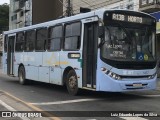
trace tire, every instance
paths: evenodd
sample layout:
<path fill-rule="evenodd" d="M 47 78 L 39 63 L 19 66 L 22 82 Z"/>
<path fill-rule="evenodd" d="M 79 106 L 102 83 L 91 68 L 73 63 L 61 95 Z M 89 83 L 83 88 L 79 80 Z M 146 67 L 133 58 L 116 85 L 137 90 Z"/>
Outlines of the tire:
<path fill-rule="evenodd" d="M 25 77 L 26 73 L 25 75 L 25 70 L 23 66 L 20 66 L 19 71 L 19 82 L 22 86 L 23 85 L 27 84 L 27 81 Z"/>
<path fill-rule="evenodd" d="M 70 70 L 67 75 L 67 79 L 66 83 L 67 89 L 69 93 L 69 94 L 74 95 L 74 96 L 78 94 L 78 83 L 77 76 L 74 70 Z"/>

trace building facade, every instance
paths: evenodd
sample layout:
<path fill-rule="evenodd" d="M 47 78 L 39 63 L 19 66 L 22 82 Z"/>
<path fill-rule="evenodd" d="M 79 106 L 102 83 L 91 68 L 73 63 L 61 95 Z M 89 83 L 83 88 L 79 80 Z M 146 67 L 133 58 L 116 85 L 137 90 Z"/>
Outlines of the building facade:
<path fill-rule="evenodd" d="M 2 34 L 0 34 L 0 57 L 2 55 L 3 47 L 3 43 Z"/>
<path fill-rule="evenodd" d="M 156 49 L 157 55 L 157 57 L 160 61 L 160 0 L 139 0 L 139 11 L 145 12 L 150 14 L 156 18 L 157 20 L 157 38 L 156 47 L 157 51 Z"/>
<path fill-rule="evenodd" d="M 73 14 L 77 14 L 80 13 L 80 7 L 87 8 L 91 9 L 92 10 L 103 8 L 110 9 L 126 9 L 138 11 L 139 7 L 139 0 L 71 0 L 71 5 L 73 9 L 72 12 L 73 10 Z M 68 6 L 67 5 L 68 0 L 64 0 L 64 6 Z M 67 12 L 66 11 L 66 8 L 68 7 L 63 7 L 63 13 Z"/>
<path fill-rule="evenodd" d="M 29 26 L 35 24 L 42 23 L 40 22 L 45 22 L 50 20 L 57 19 L 58 17 L 63 15 L 63 4 L 62 4 L 57 0 L 46 0 L 48 1 L 42 0 L 10 0 L 10 10 L 9 27 L 10 31 L 12 29 L 20 28 L 25 26 Z"/>
<path fill-rule="evenodd" d="M 2 59 L 3 47 L 3 38 L 1 33 L 0 36 L 0 69 L 2 66 Z"/>

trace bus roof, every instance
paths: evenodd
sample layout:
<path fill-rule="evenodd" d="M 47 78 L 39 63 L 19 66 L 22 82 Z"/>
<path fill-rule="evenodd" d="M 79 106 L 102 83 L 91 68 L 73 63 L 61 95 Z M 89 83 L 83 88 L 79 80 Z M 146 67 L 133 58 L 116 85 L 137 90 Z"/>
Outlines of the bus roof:
<path fill-rule="evenodd" d="M 32 29 L 40 28 L 43 27 L 54 26 L 58 24 L 64 23 L 72 21 L 77 21 L 81 19 L 84 19 L 90 17 L 97 16 L 101 18 L 103 18 L 103 13 L 106 11 L 116 11 L 114 12 L 119 11 L 125 11 L 123 12 L 128 11 L 135 12 L 137 11 L 133 11 L 129 10 L 117 9 L 119 10 L 111 9 L 107 9 L 103 8 L 101 9 L 85 13 L 78 14 L 73 16 L 62 18 L 50 21 L 42 23 L 29 26 L 25 27 L 12 30 L 6 31 L 5 30 L 4 34 L 11 34 L 16 33 L 22 31 L 26 31 Z M 153 18 L 154 18 L 154 17 L 146 13 L 142 12 L 137 12 L 138 13 L 144 14 L 149 16 Z"/>

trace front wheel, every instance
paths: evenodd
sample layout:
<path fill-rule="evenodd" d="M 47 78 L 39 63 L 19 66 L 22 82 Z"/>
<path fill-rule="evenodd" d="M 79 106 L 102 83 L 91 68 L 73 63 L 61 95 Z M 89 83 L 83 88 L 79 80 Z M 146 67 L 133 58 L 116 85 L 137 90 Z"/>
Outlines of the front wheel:
<path fill-rule="evenodd" d="M 25 70 L 23 66 L 22 65 L 19 69 L 19 83 L 23 85 L 27 84 L 27 81 L 25 77 Z"/>
<path fill-rule="evenodd" d="M 70 70 L 67 76 L 66 87 L 67 85 L 67 89 L 69 93 L 69 94 L 73 95 L 77 95 L 78 91 L 78 83 L 77 76 L 74 70 Z"/>

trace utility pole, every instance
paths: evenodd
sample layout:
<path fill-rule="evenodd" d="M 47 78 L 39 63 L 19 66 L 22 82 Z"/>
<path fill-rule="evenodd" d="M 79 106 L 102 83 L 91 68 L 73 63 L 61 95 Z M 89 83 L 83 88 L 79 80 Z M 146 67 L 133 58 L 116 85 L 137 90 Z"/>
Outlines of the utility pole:
<path fill-rule="evenodd" d="M 68 17 L 73 15 L 73 10 L 71 0 L 65 0 L 66 7 L 66 11 L 65 16 L 69 16 Z"/>

